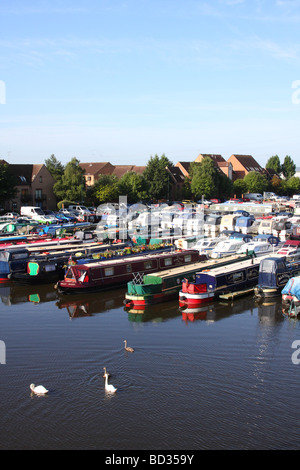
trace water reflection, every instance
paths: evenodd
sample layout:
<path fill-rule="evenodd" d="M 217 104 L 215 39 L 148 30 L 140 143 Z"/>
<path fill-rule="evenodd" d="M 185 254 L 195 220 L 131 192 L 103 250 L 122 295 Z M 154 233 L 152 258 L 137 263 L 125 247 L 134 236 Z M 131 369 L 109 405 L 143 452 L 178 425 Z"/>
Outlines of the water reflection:
<path fill-rule="evenodd" d="M 66 309 L 70 318 L 72 319 L 86 316 L 90 316 L 124 306 L 123 304 L 125 292 L 124 288 L 119 290 L 105 291 L 98 293 L 80 296 L 81 295 L 73 296 L 65 296 L 56 302 L 56 306 L 60 309 Z"/>
<path fill-rule="evenodd" d="M 0 286 L 0 297 L 3 304 L 7 306 L 11 306 L 17 304 L 28 302 L 36 303 L 40 303 L 54 301 L 58 298 L 55 290 L 52 285 L 35 286 L 31 285 L 21 285 L 12 283 L 11 285 Z"/>

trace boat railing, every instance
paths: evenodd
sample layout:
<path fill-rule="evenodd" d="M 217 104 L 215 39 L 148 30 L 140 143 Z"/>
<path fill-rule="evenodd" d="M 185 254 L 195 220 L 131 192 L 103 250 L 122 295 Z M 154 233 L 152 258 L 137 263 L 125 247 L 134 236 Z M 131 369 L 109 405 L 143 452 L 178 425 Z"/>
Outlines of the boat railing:
<path fill-rule="evenodd" d="M 143 282 L 144 277 L 144 273 L 136 272 L 137 273 L 133 273 L 133 277 L 132 282 L 135 284 L 139 284 L 137 285 L 143 284 L 144 280 Z"/>

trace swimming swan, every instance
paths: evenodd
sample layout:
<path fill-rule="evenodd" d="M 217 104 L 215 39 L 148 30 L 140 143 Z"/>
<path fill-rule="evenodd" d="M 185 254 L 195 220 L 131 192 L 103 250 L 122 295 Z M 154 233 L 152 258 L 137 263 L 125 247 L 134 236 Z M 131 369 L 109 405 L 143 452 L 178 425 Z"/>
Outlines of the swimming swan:
<path fill-rule="evenodd" d="M 129 352 L 134 352 L 134 349 L 131 347 L 127 346 L 127 340 L 124 340 L 125 346 L 125 350 Z"/>
<path fill-rule="evenodd" d="M 117 391 L 117 387 L 116 389 L 113 385 L 109 384 L 108 383 L 108 374 L 106 373 L 104 374 L 105 378 L 105 389 L 107 392 L 114 393 Z"/>
<path fill-rule="evenodd" d="M 48 393 L 48 390 L 43 386 L 42 385 L 36 386 L 33 384 L 31 384 L 30 387 L 31 391 L 36 394 L 44 394 Z"/>

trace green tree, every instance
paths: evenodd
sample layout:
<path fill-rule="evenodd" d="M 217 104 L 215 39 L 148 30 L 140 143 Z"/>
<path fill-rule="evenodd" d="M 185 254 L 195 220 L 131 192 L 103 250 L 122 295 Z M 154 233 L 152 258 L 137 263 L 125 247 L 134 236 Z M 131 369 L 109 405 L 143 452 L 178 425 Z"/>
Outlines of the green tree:
<path fill-rule="evenodd" d="M 61 178 L 64 172 L 64 165 L 59 161 L 57 159 L 53 153 L 49 158 L 45 160 L 45 165 L 48 170 L 51 174 L 55 181 L 56 181 L 60 178 Z"/>
<path fill-rule="evenodd" d="M 145 198 L 146 198 L 146 184 L 143 176 L 134 172 L 126 172 L 121 178 L 118 183 L 118 187 L 119 195 L 127 196 L 128 203 L 133 203 Z"/>
<path fill-rule="evenodd" d="M 292 159 L 289 155 L 286 155 L 284 162 L 282 166 L 282 172 L 285 178 L 288 179 L 294 176 L 296 170 L 296 166 Z"/>
<path fill-rule="evenodd" d="M 262 193 L 267 190 L 268 186 L 268 181 L 265 175 L 255 171 L 250 171 L 244 178 L 245 183 L 246 181 L 248 192 L 253 193 L 253 192 Z"/>
<path fill-rule="evenodd" d="M 191 186 L 192 192 L 196 199 L 198 199 L 202 196 L 209 198 L 213 196 L 215 191 L 216 171 L 217 171 L 211 158 L 209 157 L 204 157 L 202 162 L 192 162 L 190 166 Z"/>
<path fill-rule="evenodd" d="M 94 183 L 93 193 L 99 204 L 110 202 L 117 202 L 119 193 L 118 186 L 118 178 L 114 175 L 100 175 L 99 179 Z"/>
<path fill-rule="evenodd" d="M 300 178 L 298 177 L 292 176 L 287 182 L 287 189 L 288 195 L 299 194 L 300 192 Z"/>
<path fill-rule="evenodd" d="M 233 193 L 239 198 L 247 192 L 247 183 L 243 180 L 245 179 L 238 179 L 233 182 Z"/>
<path fill-rule="evenodd" d="M 82 169 L 79 164 L 79 160 L 74 157 L 71 161 L 67 163 L 63 174 L 54 185 L 53 189 L 55 194 L 60 201 L 64 199 L 72 201 L 76 201 L 81 202 L 85 200 L 86 191 L 85 190 L 85 180 L 84 176 L 85 170 Z"/>
<path fill-rule="evenodd" d="M 191 190 L 195 198 L 199 199 L 202 195 L 206 198 L 217 197 L 228 197 L 232 192 L 233 186 L 231 180 L 216 167 L 212 159 L 208 155 L 200 162 L 192 162 L 190 168 L 191 186 Z"/>
<path fill-rule="evenodd" d="M 157 154 L 153 157 L 150 157 L 143 175 L 145 181 L 147 194 L 150 199 L 158 200 L 159 199 L 168 199 L 168 191 L 171 195 L 170 186 L 169 174 L 166 170 L 166 167 L 172 167 L 173 163 L 163 154 L 160 158 Z"/>
<path fill-rule="evenodd" d="M 9 200 L 15 197 L 18 191 L 16 187 L 17 183 L 16 179 L 15 178 L 10 172 L 9 165 L 5 163 L 0 162 L 0 203 L 2 206 L 4 202 Z"/>
<path fill-rule="evenodd" d="M 278 155 L 277 155 L 270 157 L 267 162 L 266 167 L 267 168 L 272 169 L 279 175 L 281 172 L 281 165 L 280 160 Z"/>

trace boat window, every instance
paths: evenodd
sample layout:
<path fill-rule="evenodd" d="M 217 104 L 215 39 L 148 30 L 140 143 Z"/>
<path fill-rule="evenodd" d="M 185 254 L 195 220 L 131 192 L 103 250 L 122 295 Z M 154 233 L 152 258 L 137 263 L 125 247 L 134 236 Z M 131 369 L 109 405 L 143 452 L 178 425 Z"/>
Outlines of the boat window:
<path fill-rule="evenodd" d="M 184 262 L 191 262 L 191 258 L 192 260 L 191 255 L 185 255 L 184 258 Z"/>
<path fill-rule="evenodd" d="M 114 273 L 114 268 L 112 267 L 108 267 L 104 269 L 105 276 L 112 276 Z"/>
<path fill-rule="evenodd" d="M 126 272 L 130 273 L 131 271 L 132 273 L 132 265 L 131 264 L 127 264 L 126 267 Z"/>
<path fill-rule="evenodd" d="M 24 253 L 13 253 L 11 259 L 14 260 L 27 259 L 28 257 L 28 253 L 26 252 Z"/>
<path fill-rule="evenodd" d="M 165 266 L 168 266 L 172 265 L 172 258 L 166 258 L 164 262 Z"/>

